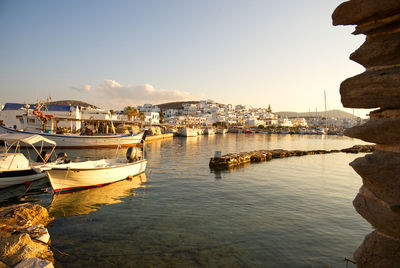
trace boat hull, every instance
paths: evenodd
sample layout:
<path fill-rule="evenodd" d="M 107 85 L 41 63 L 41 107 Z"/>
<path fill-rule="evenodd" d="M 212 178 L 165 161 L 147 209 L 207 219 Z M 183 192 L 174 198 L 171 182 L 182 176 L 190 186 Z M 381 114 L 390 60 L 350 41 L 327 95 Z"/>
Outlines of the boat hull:
<path fill-rule="evenodd" d="M 108 184 L 126 179 L 131 176 L 135 176 L 144 172 L 147 164 L 147 160 L 142 160 L 137 162 L 122 164 L 118 166 L 99 168 L 68 168 L 56 167 L 50 170 L 45 170 L 55 193 L 81 190 L 87 188 L 103 186 Z"/>
<path fill-rule="evenodd" d="M 191 128 L 186 128 L 188 127 L 181 129 L 180 134 L 181 136 L 188 137 L 194 137 L 198 136 L 198 133 L 197 129 Z"/>
<path fill-rule="evenodd" d="M 0 132 L 5 133 L 20 133 L 35 134 L 40 135 L 56 142 L 58 148 L 78 149 L 87 148 L 110 148 L 135 146 L 141 142 L 144 132 L 130 135 L 119 135 L 97 136 L 79 136 L 56 134 L 40 133 L 36 132 L 20 131 L 9 128 L 0 125 Z"/>
<path fill-rule="evenodd" d="M 10 187 L 16 185 L 23 184 L 28 181 L 32 181 L 40 179 L 45 177 L 47 173 L 41 172 L 43 173 L 37 173 L 34 171 L 30 169 L 23 172 L 20 171 L 19 174 L 15 172 L 3 172 L 1 173 L 0 182 L 0 189 Z"/>

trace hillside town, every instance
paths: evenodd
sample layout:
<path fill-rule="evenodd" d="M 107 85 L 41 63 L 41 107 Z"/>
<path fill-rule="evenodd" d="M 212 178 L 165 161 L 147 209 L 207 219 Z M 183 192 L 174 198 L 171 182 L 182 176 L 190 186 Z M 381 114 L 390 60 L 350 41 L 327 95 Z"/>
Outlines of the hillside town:
<path fill-rule="evenodd" d="M 311 114 L 305 117 L 288 118 L 273 112 L 270 105 L 266 108 L 256 108 L 246 105 L 219 104 L 211 100 L 203 100 L 196 102 L 190 102 L 172 103 L 176 105 L 163 104 L 159 105 L 146 104 L 135 107 L 128 106 L 121 110 L 106 110 L 91 105 L 78 103 L 61 104 L 41 103 L 37 104 L 7 103 L 1 106 L 0 119 L 0 124 L 15 129 L 22 129 L 26 131 L 33 131 L 42 130 L 50 133 L 65 132 L 77 133 L 82 132 L 88 134 L 97 133 L 121 133 L 132 130 L 132 127 L 164 126 L 164 129 L 175 129 L 185 127 L 207 128 L 216 127 L 228 129 L 233 132 L 243 129 L 248 130 L 269 131 L 273 133 L 279 131 L 283 133 L 297 131 L 325 129 L 340 133 L 345 129 L 360 124 L 362 120 L 358 117 L 336 118 Z"/>

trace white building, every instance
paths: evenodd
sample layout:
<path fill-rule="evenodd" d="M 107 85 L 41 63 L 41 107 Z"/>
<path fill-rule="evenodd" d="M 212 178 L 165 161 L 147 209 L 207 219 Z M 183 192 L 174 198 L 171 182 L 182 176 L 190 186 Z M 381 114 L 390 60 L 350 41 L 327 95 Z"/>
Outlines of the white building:
<path fill-rule="evenodd" d="M 150 104 L 145 104 L 142 106 L 137 106 L 137 108 L 139 111 L 140 112 L 148 113 L 149 112 L 159 113 L 160 112 L 160 108 L 157 106 Z"/>
<path fill-rule="evenodd" d="M 78 131 L 81 127 L 81 112 L 78 106 L 64 105 L 46 105 L 46 109 L 39 111 L 36 110 L 36 104 L 6 103 L 0 113 L 0 123 L 8 127 L 16 129 L 32 130 L 33 131 L 41 130 L 42 122 L 36 115 L 40 113 L 43 115 L 48 115 L 49 120 L 46 125 L 46 130 L 52 130 L 58 127 L 62 127 L 70 129 L 73 131 Z"/>
<path fill-rule="evenodd" d="M 159 112 L 144 112 L 145 118 L 144 122 L 151 124 L 156 124 L 160 123 L 160 121 Z"/>

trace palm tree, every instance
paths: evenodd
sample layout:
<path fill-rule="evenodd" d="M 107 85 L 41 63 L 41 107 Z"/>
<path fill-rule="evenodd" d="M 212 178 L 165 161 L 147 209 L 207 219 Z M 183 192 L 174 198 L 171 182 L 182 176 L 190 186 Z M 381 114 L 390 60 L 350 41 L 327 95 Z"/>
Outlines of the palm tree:
<path fill-rule="evenodd" d="M 140 126 L 142 129 L 143 125 L 143 121 L 145 121 L 146 117 L 144 113 L 142 112 L 141 111 L 138 115 L 141 122 L 141 126 Z"/>
<path fill-rule="evenodd" d="M 161 112 L 159 112 L 160 123 L 164 123 L 165 122 L 164 117 L 165 119 L 165 113 Z"/>
<path fill-rule="evenodd" d="M 132 120 L 133 117 L 136 117 L 137 113 L 137 109 L 133 107 L 129 106 L 128 106 L 124 108 L 124 114 L 127 115 L 129 120 Z"/>

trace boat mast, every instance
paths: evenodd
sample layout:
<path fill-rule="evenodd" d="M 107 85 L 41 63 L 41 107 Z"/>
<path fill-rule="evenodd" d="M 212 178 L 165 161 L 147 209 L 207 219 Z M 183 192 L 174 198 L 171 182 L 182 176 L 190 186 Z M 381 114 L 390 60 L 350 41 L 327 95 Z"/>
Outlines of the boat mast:
<path fill-rule="evenodd" d="M 326 92 L 324 89 L 324 96 L 325 110 L 325 122 L 326 120 L 325 128 L 329 127 L 328 126 L 327 110 L 326 101 Z"/>

